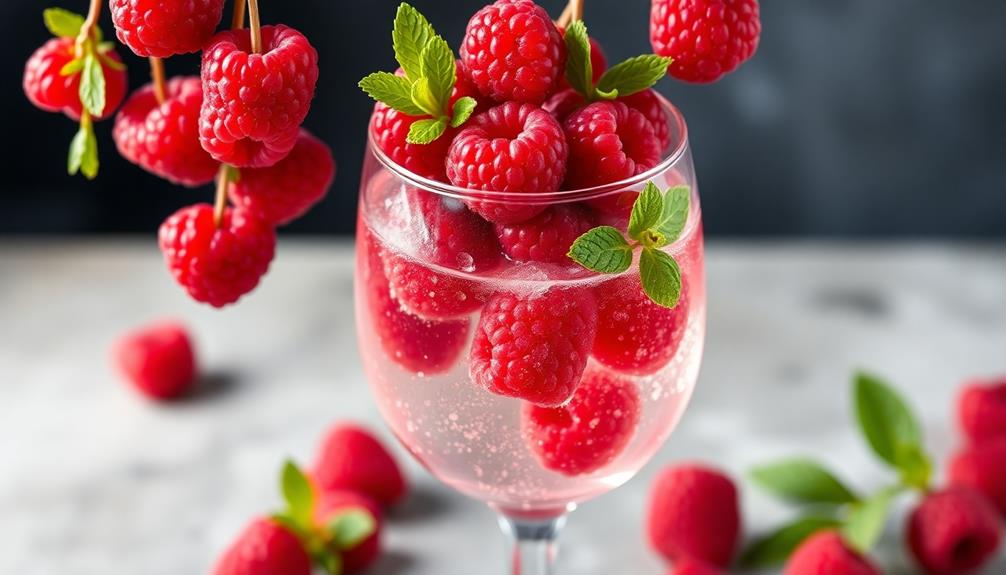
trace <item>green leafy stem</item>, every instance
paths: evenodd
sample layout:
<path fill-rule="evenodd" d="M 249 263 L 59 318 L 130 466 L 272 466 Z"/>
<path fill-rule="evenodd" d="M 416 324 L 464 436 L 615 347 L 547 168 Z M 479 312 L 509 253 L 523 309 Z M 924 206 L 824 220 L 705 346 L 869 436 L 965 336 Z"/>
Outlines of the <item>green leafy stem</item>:
<path fill-rule="evenodd" d="M 602 100 L 613 100 L 619 97 L 628 96 L 647 89 L 654 85 L 665 76 L 673 59 L 652 54 L 643 54 L 626 60 L 614 65 L 602 74 L 595 86 L 593 82 L 593 70 L 590 56 L 591 52 L 589 37 L 584 22 L 576 19 L 566 29 L 564 39 L 567 47 L 566 78 L 570 86 L 583 96 L 587 101 Z"/>

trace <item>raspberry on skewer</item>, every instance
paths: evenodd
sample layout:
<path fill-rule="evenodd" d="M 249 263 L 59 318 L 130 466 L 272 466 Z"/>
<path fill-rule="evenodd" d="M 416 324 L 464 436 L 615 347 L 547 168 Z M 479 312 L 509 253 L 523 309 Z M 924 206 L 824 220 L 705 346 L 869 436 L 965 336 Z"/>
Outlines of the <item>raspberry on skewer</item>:
<path fill-rule="evenodd" d="M 200 51 L 214 33 L 221 20 L 225 0 L 110 0 L 110 11 L 118 39 L 140 57 L 157 57 L 162 58 Z"/>
<path fill-rule="evenodd" d="M 757 48 L 761 29 L 758 0 L 651 0 L 650 39 L 655 53 L 673 58 L 669 72 L 675 78 L 688 82 L 707 83 L 716 81 L 752 57 Z"/>

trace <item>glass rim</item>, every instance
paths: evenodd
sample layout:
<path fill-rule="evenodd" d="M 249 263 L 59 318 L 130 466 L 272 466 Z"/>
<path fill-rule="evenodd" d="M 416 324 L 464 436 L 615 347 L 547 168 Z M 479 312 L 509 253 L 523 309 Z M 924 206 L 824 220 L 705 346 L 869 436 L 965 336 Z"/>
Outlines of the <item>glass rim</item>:
<path fill-rule="evenodd" d="M 672 168 L 684 155 L 689 145 L 687 126 L 683 115 L 677 107 L 661 94 L 653 90 L 660 104 L 668 116 L 669 126 L 677 128 L 678 137 L 668 153 L 652 168 L 634 176 L 602 185 L 585 188 L 547 192 L 510 192 L 464 188 L 424 177 L 411 171 L 394 161 L 376 145 L 368 121 L 367 134 L 368 149 L 383 166 L 408 183 L 424 190 L 459 199 L 471 199 L 525 203 L 531 204 L 561 202 L 589 199 L 620 191 L 639 185 Z"/>

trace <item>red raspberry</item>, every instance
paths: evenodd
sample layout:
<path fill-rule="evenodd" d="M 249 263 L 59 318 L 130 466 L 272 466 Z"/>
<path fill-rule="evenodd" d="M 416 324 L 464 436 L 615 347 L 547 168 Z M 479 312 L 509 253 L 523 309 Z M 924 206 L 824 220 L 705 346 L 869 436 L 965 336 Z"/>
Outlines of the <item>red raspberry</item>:
<path fill-rule="evenodd" d="M 242 208 L 268 223 L 275 226 L 285 225 L 300 217 L 325 196 L 335 176 L 336 166 L 330 147 L 302 128 L 296 144 L 290 154 L 271 167 L 263 168 L 248 168 L 241 170 L 240 179 L 230 187 L 229 196 L 233 204 Z"/>
<path fill-rule="evenodd" d="M 686 558 L 700 559 L 719 566 L 727 566 L 733 556 L 740 535 L 740 519 L 737 490 L 732 480 L 721 472 L 697 465 L 682 465 L 667 468 L 658 474 L 651 487 L 647 521 L 647 529 L 651 545 L 671 561 Z"/>
<path fill-rule="evenodd" d="M 320 525 L 327 525 L 330 519 L 342 512 L 355 508 L 365 510 L 374 518 L 376 525 L 374 533 L 353 548 L 342 552 L 343 567 L 349 572 L 354 572 L 362 570 L 374 562 L 379 555 L 381 550 L 382 512 L 381 508 L 371 497 L 355 491 L 345 490 L 333 490 L 320 495 L 315 510 L 315 520 Z"/>
<path fill-rule="evenodd" d="M 260 518 L 253 521 L 219 559 L 213 571 L 213 575 L 312 575 L 311 560 L 297 537 L 273 519 Z"/>
<path fill-rule="evenodd" d="M 522 412 L 522 433 L 527 444 L 544 467 L 568 476 L 575 476 L 593 472 L 611 463 L 629 444 L 637 428 L 641 411 L 641 404 L 637 389 L 632 382 L 601 371 L 592 371 L 586 373 L 569 403 L 558 407 L 542 407 L 526 403 Z"/>
<path fill-rule="evenodd" d="M 118 39 L 140 57 L 152 57 L 166 58 L 171 56 L 199 51 L 213 35 L 220 22 L 225 0 L 110 0 L 110 11 Z"/>
<path fill-rule="evenodd" d="M 52 38 L 35 51 L 26 63 L 23 78 L 23 88 L 26 95 L 35 106 L 48 112 L 61 112 L 75 121 L 80 119 L 82 112 L 82 106 L 79 95 L 81 73 L 65 76 L 60 74 L 61 69 L 75 58 L 75 40 L 71 38 Z M 106 86 L 106 103 L 102 114 L 98 119 L 104 119 L 112 115 L 124 99 L 127 88 L 127 72 L 101 66 Z M 121 63 L 121 58 L 113 49 L 105 53 L 110 59 Z"/>
<path fill-rule="evenodd" d="M 478 283 L 462 278 L 438 272 L 417 261 L 397 253 L 386 251 L 383 254 L 384 271 L 389 280 L 391 294 L 400 304 L 404 311 L 428 320 L 442 320 L 463 317 L 481 308 L 489 294 Z"/>
<path fill-rule="evenodd" d="M 583 95 L 572 88 L 565 88 L 554 93 L 543 103 L 542 108 L 551 114 L 561 123 L 562 123 L 575 111 L 585 105 L 586 101 Z"/>
<path fill-rule="evenodd" d="M 191 388 L 196 378 L 195 356 L 189 334 L 183 325 L 169 320 L 148 325 L 124 335 L 113 345 L 113 358 L 119 370 L 134 387 L 148 397 L 158 400 L 172 399 L 181 396 Z"/>
<path fill-rule="evenodd" d="M 662 148 L 653 126 L 640 112 L 620 102 L 595 102 L 571 114 L 565 121 L 564 128 L 569 144 L 569 160 L 566 179 L 567 188 L 588 188 L 622 180 L 643 172 L 655 166 L 661 159 Z"/>
<path fill-rule="evenodd" d="M 847 546 L 836 531 L 823 531 L 815 534 L 804 541 L 793 553 L 785 566 L 784 575 L 880 575 L 881 571 L 871 564 L 867 558 L 862 556 Z"/>
<path fill-rule="evenodd" d="M 595 225 L 593 215 L 582 207 L 565 204 L 557 204 L 531 219 L 520 223 L 510 224 L 497 224 L 496 229 L 503 252 L 513 261 L 522 262 L 531 261 L 549 263 L 570 263 L 568 253 L 572 244 L 577 238 Z"/>
<path fill-rule="evenodd" d="M 165 103 L 158 103 L 153 86 L 149 84 L 132 94 L 116 117 L 113 133 L 113 138 L 121 155 L 129 161 L 158 176 L 177 184 L 193 187 L 204 185 L 212 181 L 218 172 L 219 165 L 200 145 L 198 131 L 198 120 L 202 97 L 202 87 L 198 77 L 177 77 L 167 82 Z"/>
<path fill-rule="evenodd" d="M 982 566 L 996 554 L 1002 539 L 1002 522 L 994 506 L 980 493 L 964 487 L 953 487 L 930 494 L 914 509 L 909 518 L 907 529 L 907 540 L 914 557 L 927 572 L 933 575 L 951 575 L 968 572 Z"/>
<path fill-rule="evenodd" d="M 607 60 L 600 44 L 592 37 L 588 37 L 590 48 L 590 57 L 592 73 L 592 83 L 596 84 L 607 68 Z M 560 91 L 570 87 L 565 77 L 565 70 L 560 74 L 557 91 Z M 561 37 L 565 38 L 565 27 L 558 27 Z"/>
<path fill-rule="evenodd" d="M 986 440 L 982 444 L 969 447 L 956 454 L 950 462 L 948 470 L 949 482 L 954 485 L 969 487 L 982 493 L 997 506 L 1000 512 L 1006 517 L 1006 437 Z"/>
<path fill-rule="evenodd" d="M 758 45 L 761 28 L 758 0 L 651 0 L 650 38 L 655 54 L 674 58 L 668 70 L 672 76 L 683 81 L 699 83 L 713 82 L 735 69 L 754 54 Z"/>
<path fill-rule="evenodd" d="M 664 106 L 655 90 L 648 89 L 617 99 L 639 112 L 650 122 L 659 141 L 662 152 L 666 151 L 670 144 L 670 129 L 668 116 Z"/>
<path fill-rule="evenodd" d="M 979 443 L 992 439 L 1006 437 L 1006 378 L 997 381 L 985 382 L 975 382 L 962 389 L 958 401 L 958 414 L 959 424 L 966 437 L 973 443 Z"/>
<path fill-rule="evenodd" d="M 523 296 L 510 293 L 498 293 L 491 298 L 481 313 L 471 351 L 471 376 L 474 381 L 493 393 L 522 399 L 544 407 L 560 406 L 570 400 L 579 385 L 596 330 L 596 302 L 592 293 L 585 289 L 553 289 L 541 295 Z"/>
<path fill-rule="evenodd" d="M 282 25 L 261 27 L 263 54 L 252 54 L 249 29 L 223 31 L 216 35 L 204 49 L 202 64 L 204 99 L 200 117 L 199 130 L 203 147 L 217 160 L 234 166 L 259 168 L 271 166 L 287 155 L 295 144 L 299 135 L 299 127 L 308 113 L 318 77 L 318 54 L 301 32 Z"/>
<path fill-rule="evenodd" d="M 601 284 L 595 291 L 598 298 L 598 329 L 591 354 L 601 363 L 620 372 L 636 375 L 648 375 L 659 371 L 674 357 L 686 331 L 689 313 L 689 303 L 686 290 L 675 308 L 671 309 L 653 303 L 642 289 L 638 276 L 625 276 Z"/>
<path fill-rule="evenodd" d="M 455 186 L 482 191 L 508 192 L 515 196 L 527 193 L 550 193 L 558 190 L 563 180 L 568 150 L 561 126 L 551 115 L 535 105 L 507 102 L 475 116 L 458 134 L 451 145 L 447 157 L 447 176 Z M 494 223 L 513 223 L 528 219 L 544 210 L 544 206 L 485 200 L 474 200 L 467 202 L 470 208 Z"/>
<path fill-rule="evenodd" d="M 540 103 L 556 88 L 565 68 L 566 51 L 563 38 L 545 10 L 530 0 L 499 0 L 475 13 L 469 22 L 460 49 L 460 56 L 467 73 L 482 94 L 501 102 L 508 101 Z"/>
<path fill-rule="evenodd" d="M 686 558 L 682 560 L 676 561 L 674 566 L 668 575 L 727 575 L 725 571 L 707 563 L 689 558 Z"/>
<path fill-rule="evenodd" d="M 353 424 L 344 422 L 335 424 L 325 435 L 317 455 L 312 475 L 323 494 L 338 490 L 349 490 L 364 494 L 385 506 L 393 505 L 404 498 L 408 489 L 405 479 L 393 457 L 379 440 L 367 430 Z"/>
<path fill-rule="evenodd" d="M 186 290 L 193 299 L 219 308 L 232 303 L 256 287 L 260 279 L 267 271 L 275 252 L 276 237 L 274 229 L 242 210 L 226 209 L 220 228 L 215 225 L 213 207 L 207 204 L 198 204 L 180 209 L 161 225 L 159 233 L 159 244 L 172 275 Z"/>

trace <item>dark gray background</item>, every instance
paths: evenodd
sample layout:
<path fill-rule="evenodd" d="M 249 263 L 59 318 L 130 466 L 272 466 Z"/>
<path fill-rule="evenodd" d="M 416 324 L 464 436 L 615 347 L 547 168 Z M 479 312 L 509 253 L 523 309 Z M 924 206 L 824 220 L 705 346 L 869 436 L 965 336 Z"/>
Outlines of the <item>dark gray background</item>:
<path fill-rule="evenodd" d="M 713 86 L 687 86 L 666 79 L 659 88 L 684 111 L 689 122 L 704 203 L 707 232 L 714 235 L 903 236 L 1006 237 L 1006 2 L 991 0 L 952 2 L 897 0 L 769 0 L 762 7 L 764 33 L 758 54 L 745 67 Z M 24 59 L 48 37 L 40 13 L 49 2 L 6 0 L 0 4 L 5 49 L 0 54 L 3 69 L 4 163 L 0 233 L 153 233 L 162 219 L 183 204 L 211 200 L 212 190 L 174 188 L 116 157 L 108 122 L 99 126 L 103 172 L 93 184 L 64 175 L 65 151 L 76 128 L 65 118 L 35 110 L 19 90 Z M 303 31 L 320 51 L 322 75 L 307 126 L 333 146 L 340 169 L 328 200 L 290 228 L 293 232 L 346 234 L 353 230 L 358 179 L 370 102 L 354 85 L 368 71 L 394 69 L 389 30 L 398 1 L 261 0 L 263 21 L 285 23 Z M 650 50 L 647 35 L 649 3 L 645 0 L 587 0 L 586 22 L 613 60 Z M 483 1 L 414 0 L 455 48 L 467 21 Z M 146 82 L 147 65 L 123 48 L 134 87 Z M 168 73 L 198 73 L 198 58 L 184 57 L 168 61 Z M 63 0 L 64 7 L 84 12 L 85 0 Z M 564 2 L 555 0 L 542 3 L 555 16 Z"/>

